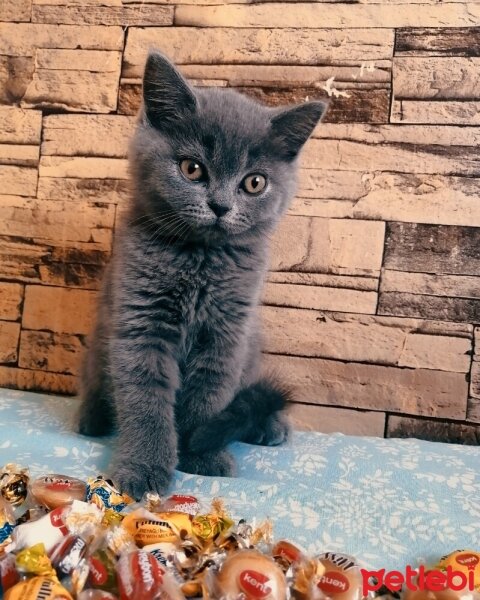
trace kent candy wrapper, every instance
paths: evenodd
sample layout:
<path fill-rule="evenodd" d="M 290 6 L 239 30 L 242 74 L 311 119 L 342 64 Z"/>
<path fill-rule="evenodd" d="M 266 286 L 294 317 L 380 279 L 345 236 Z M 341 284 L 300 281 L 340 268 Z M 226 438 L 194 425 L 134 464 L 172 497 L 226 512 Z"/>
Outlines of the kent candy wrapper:
<path fill-rule="evenodd" d="M 328 552 L 318 556 L 318 561 L 324 565 L 325 571 L 317 583 L 317 587 L 322 593 L 324 598 L 330 598 L 333 600 L 361 600 L 363 595 L 362 588 L 362 575 L 359 567 L 352 557 L 338 553 Z"/>
<path fill-rule="evenodd" d="M 68 532 L 65 522 L 65 516 L 66 508 L 60 506 L 38 520 L 21 524 L 16 527 L 12 533 L 13 545 L 15 550 L 20 550 L 40 543 L 44 543 L 47 554 Z"/>
<path fill-rule="evenodd" d="M 192 530 L 192 525 L 188 514 L 175 512 L 157 513 L 152 513 L 144 509 L 137 509 L 126 516 L 122 522 L 122 527 L 126 529 L 133 537 L 137 545 L 141 547 L 162 542 L 176 542 L 180 539 L 180 535 L 182 531 L 190 534 Z"/>
<path fill-rule="evenodd" d="M 88 558 L 89 570 L 89 574 L 87 584 L 88 587 L 111 592 L 116 594 L 118 591 L 116 569 L 116 556 L 107 548 L 99 548 Z"/>
<path fill-rule="evenodd" d="M 88 479 L 86 498 L 87 502 L 96 504 L 99 508 L 107 510 L 112 509 L 116 512 L 121 512 L 129 504 L 134 500 L 127 495 L 122 493 L 116 488 L 111 480 L 100 477 Z"/>
<path fill-rule="evenodd" d="M 3 600 L 73 600 L 69 592 L 57 582 L 42 576 L 38 576 L 33 578 L 22 581 L 16 584 L 7 591 Z"/>
<path fill-rule="evenodd" d="M 453 571 L 457 571 L 473 579 L 473 587 L 476 592 L 480 594 L 480 552 L 472 550 L 457 550 L 441 558 L 436 568 L 445 572 L 449 566 Z"/>
<path fill-rule="evenodd" d="M 75 500 L 85 501 L 87 484 L 79 479 L 57 474 L 51 474 L 36 478 L 31 485 L 31 491 L 36 500 L 50 509 L 71 504 Z"/>
<path fill-rule="evenodd" d="M 10 504 L 14 507 L 19 506 L 25 502 L 28 494 L 28 483 L 29 481 L 28 470 L 12 463 L 9 463 L 2 468 L 0 472 L 0 492 L 2 497 Z"/>
<path fill-rule="evenodd" d="M 287 584 L 284 573 L 273 560 L 255 550 L 244 550 L 231 555 L 225 560 L 218 573 L 212 580 L 211 587 L 211 597 L 216 598 L 222 598 L 222 600 L 236 600 L 241 597 L 250 600 L 287 600 Z"/>
<path fill-rule="evenodd" d="M 185 597 L 171 574 L 150 554 L 144 551 L 137 551 L 132 553 L 123 555 L 117 563 L 117 570 L 121 600 L 185 600 Z"/>

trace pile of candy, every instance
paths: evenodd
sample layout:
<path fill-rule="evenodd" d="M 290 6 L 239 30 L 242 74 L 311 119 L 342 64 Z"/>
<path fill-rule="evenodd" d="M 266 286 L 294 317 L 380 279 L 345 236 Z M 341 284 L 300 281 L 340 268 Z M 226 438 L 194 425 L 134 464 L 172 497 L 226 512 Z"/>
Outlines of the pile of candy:
<path fill-rule="evenodd" d="M 0 471 L 0 594 L 6 600 L 183 600 L 191 598 L 222 600 L 358 600 L 375 595 L 393 595 L 392 588 L 387 589 L 371 576 L 366 583 L 365 572 L 348 556 L 328 552 L 312 559 L 287 540 L 273 543 L 271 525 L 267 522 L 256 528 L 242 521 L 236 523 L 226 514 L 221 500 L 215 499 L 208 510 L 203 512 L 196 497 L 175 495 L 165 499 L 148 493 L 140 503 L 119 492 L 111 481 L 100 477 L 86 481 L 54 474 L 30 480 L 28 471 L 10 463 Z M 480 600 L 480 554 L 470 551 L 459 551 L 442 559 L 437 568 L 446 572 L 454 566 L 468 575 L 469 586 L 456 590 L 444 588 L 434 596 L 431 591 L 402 592 L 406 600 Z"/>

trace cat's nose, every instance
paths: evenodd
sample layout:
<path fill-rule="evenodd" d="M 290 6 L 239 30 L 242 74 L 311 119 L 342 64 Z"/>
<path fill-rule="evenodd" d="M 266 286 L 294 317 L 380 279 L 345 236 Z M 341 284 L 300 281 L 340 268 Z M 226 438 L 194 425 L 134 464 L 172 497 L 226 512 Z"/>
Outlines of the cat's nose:
<path fill-rule="evenodd" d="M 207 203 L 211 209 L 215 214 L 217 217 L 221 217 L 230 211 L 230 207 L 220 204 L 214 201 L 211 201 Z"/>

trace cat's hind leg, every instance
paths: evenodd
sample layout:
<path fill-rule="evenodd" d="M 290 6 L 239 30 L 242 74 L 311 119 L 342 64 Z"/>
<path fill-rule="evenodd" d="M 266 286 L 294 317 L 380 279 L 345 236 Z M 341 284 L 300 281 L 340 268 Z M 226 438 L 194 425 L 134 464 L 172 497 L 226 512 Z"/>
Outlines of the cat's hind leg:
<path fill-rule="evenodd" d="M 94 436 L 100 436 L 110 434 L 114 429 L 113 391 L 111 378 L 109 373 L 107 340 L 106 339 L 105 325 L 98 323 L 93 334 L 83 362 L 81 375 L 80 388 L 81 405 L 77 416 L 77 431 L 83 435 Z"/>
<path fill-rule="evenodd" d="M 291 400 L 291 393 L 283 386 L 272 379 L 264 378 L 240 390 L 229 405 L 222 411 L 213 417 L 209 421 L 195 429 L 190 436 L 188 444 L 188 451 L 198 453 L 207 452 L 226 447 L 231 441 L 242 441 L 247 443 L 270 446 L 278 445 L 287 440 L 290 430 L 290 426 L 285 410 Z"/>

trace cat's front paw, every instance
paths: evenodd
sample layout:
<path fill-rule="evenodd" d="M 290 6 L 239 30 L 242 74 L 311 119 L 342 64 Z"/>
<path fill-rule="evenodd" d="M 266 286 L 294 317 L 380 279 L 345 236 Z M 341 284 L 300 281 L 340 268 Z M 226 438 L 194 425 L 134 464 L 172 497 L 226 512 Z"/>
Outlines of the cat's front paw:
<path fill-rule="evenodd" d="M 233 477 L 236 473 L 236 466 L 233 456 L 226 450 L 210 452 L 200 454 L 188 453 L 182 453 L 180 457 L 180 461 L 177 468 L 181 471 L 188 473 L 210 476 Z"/>
<path fill-rule="evenodd" d="M 287 441 L 291 431 L 291 427 L 286 413 L 282 411 L 277 411 L 268 416 L 264 423 L 249 436 L 244 441 L 248 443 L 266 446 L 274 446 L 279 445 Z"/>
<path fill-rule="evenodd" d="M 172 479 L 173 473 L 161 466 L 135 462 L 130 462 L 116 467 L 114 471 L 113 478 L 121 490 L 137 500 L 141 499 L 145 492 L 152 491 L 162 495 L 168 490 Z"/>

